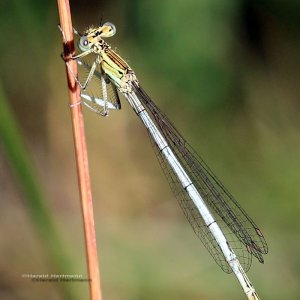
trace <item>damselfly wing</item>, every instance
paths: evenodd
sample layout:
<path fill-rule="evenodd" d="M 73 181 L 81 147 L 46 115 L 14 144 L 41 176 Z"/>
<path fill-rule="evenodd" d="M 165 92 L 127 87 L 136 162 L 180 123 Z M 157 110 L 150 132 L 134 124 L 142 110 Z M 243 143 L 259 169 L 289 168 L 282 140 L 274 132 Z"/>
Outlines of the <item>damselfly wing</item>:
<path fill-rule="evenodd" d="M 216 221 L 221 228 L 231 248 L 233 249 L 245 271 L 248 271 L 252 262 L 252 254 L 262 263 L 264 262 L 262 255 L 267 253 L 268 249 L 266 241 L 262 233 L 256 224 L 227 190 L 221 182 L 203 160 L 182 136 L 167 117 L 161 111 L 141 87 L 134 85 L 134 92 L 153 117 L 158 128 L 168 142 L 168 144 L 185 170 L 188 174 L 196 188 L 213 214 Z M 230 273 L 232 270 L 225 258 L 218 244 L 205 223 L 203 222 L 203 218 L 178 179 L 178 178 L 155 143 L 151 138 L 153 147 L 159 162 L 171 188 L 193 229 L 217 263 L 225 272 Z"/>
<path fill-rule="evenodd" d="M 252 262 L 252 255 L 262 263 L 265 262 L 262 255 L 268 253 L 268 248 L 263 234 L 255 223 L 228 191 L 199 155 L 195 151 L 182 136 L 167 117 L 161 111 L 146 93 L 140 85 L 133 85 L 134 92 L 153 117 L 158 128 L 168 142 L 169 145 L 182 165 L 213 214 L 216 221 L 221 228 L 230 246 L 234 251 L 245 271 L 248 271 Z M 151 135 L 149 135 L 154 150 L 162 170 L 168 181 L 171 188 L 192 228 L 216 262 L 226 273 L 231 273 L 232 270 L 215 238 L 203 220 L 203 218 L 183 187 L 177 176 L 157 146 Z M 92 66 L 87 63 L 83 64 L 79 62 L 88 72 Z M 100 83 L 102 74 L 99 72 L 94 73 Z M 95 99 L 99 99 L 101 95 L 95 95 Z"/>

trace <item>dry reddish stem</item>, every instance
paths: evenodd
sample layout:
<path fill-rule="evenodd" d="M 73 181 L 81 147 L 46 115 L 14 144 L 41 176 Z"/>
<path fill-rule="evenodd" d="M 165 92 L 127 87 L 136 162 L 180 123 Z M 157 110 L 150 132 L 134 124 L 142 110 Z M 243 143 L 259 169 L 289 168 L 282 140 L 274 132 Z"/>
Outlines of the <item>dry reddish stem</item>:
<path fill-rule="evenodd" d="M 71 109 L 71 115 L 77 167 L 78 178 L 81 200 L 86 247 L 88 267 L 90 294 L 90 299 L 95 300 L 101 300 L 100 276 L 99 269 L 94 222 L 92 199 L 87 152 L 84 127 L 84 122 L 80 102 L 80 89 L 69 70 L 66 67 L 69 93 L 69 101 Z M 65 57 L 69 55 L 69 50 L 74 56 L 74 45 L 72 25 L 69 1 L 67 0 L 57 0 L 58 4 L 60 23 L 62 29 L 65 34 L 67 46 L 64 43 L 64 53 Z M 77 74 L 77 65 L 75 61 L 71 60 L 69 62 L 74 74 Z"/>

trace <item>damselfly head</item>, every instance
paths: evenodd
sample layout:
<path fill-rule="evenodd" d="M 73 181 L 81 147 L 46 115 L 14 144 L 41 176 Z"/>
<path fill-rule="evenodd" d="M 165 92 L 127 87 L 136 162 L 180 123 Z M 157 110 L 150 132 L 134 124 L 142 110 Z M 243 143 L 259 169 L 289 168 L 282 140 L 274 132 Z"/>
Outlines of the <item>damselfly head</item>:
<path fill-rule="evenodd" d="M 85 32 L 81 37 L 78 42 L 78 45 L 81 51 L 86 51 L 92 48 L 92 46 L 100 42 L 102 45 L 103 41 L 102 38 L 107 38 L 113 36 L 116 32 L 116 27 L 111 23 L 107 22 L 101 26 L 96 28 L 92 27 L 85 31 Z"/>

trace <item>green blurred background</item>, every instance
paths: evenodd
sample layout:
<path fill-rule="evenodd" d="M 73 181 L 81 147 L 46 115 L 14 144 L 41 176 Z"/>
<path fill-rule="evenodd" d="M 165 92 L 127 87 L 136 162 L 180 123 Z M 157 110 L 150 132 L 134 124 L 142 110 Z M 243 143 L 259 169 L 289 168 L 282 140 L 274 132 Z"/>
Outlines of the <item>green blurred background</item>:
<path fill-rule="evenodd" d="M 203 157 L 240 203 L 261 227 L 268 241 L 270 251 L 263 266 L 254 261 L 249 275 L 262 299 L 300 299 L 299 221 L 300 163 L 299 79 L 300 75 L 300 2 L 295 0 L 280 1 L 272 0 L 251 1 L 195 0 L 181 1 L 161 0 L 91 1 L 71 1 L 74 26 L 81 32 L 90 24 L 98 25 L 101 18 L 117 25 L 117 35 L 108 41 L 132 67 L 146 90 Z M 84 283 L 38 283 L 22 278 L 22 274 L 86 274 L 85 252 L 68 102 L 65 68 L 59 56 L 62 50 L 61 36 L 57 29 L 58 15 L 55 1 L 19 0 L 0 0 L 1 41 L 0 126 L 0 299 L 88 299 L 88 285 Z M 175 299 L 244 299 L 235 276 L 222 273 L 190 228 L 169 188 L 152 151 L 146 131 L 124 100 L 120 112 L 112 112 L 108 118 L 102 118 L 84 109 L 94 202 L 101 275 L 104 299 Z"/>

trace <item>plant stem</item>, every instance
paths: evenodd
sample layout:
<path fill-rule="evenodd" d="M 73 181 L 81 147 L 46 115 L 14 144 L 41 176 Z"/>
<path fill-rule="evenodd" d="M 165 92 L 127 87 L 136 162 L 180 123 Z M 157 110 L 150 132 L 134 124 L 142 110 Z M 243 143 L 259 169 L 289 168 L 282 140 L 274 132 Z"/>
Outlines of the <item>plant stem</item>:
<path fill-rule="evenodd" d="M 88 163 L 87 151 L 84 128 L 84 122 L 80 102 L 80 89 L 69 70 L 66 68 L 69 93 L 69 102 L 71 110 L 71 115 L 73 130 L 73 137 L 74 141 L 76 158 L 78 179 L 80 192 L 84 229 L 89 278 L 90 296 L 90 300 L 101 300 L 100 276 L 97 251 L 93 212 L 92 197 Z M 64 44 L 64 54 L 66 58 L 70 54 L 69 51 L 74 55 L 74 46 L 73 33 L 69 1 L 67 0 L 57 0 L 58 4 L 60 23 L 62 29 L 65 35 L 66 40 L 66 44 Z M 77 74 L 77 63 L 70 59 L 69 64 L 74 74 Z"/>

